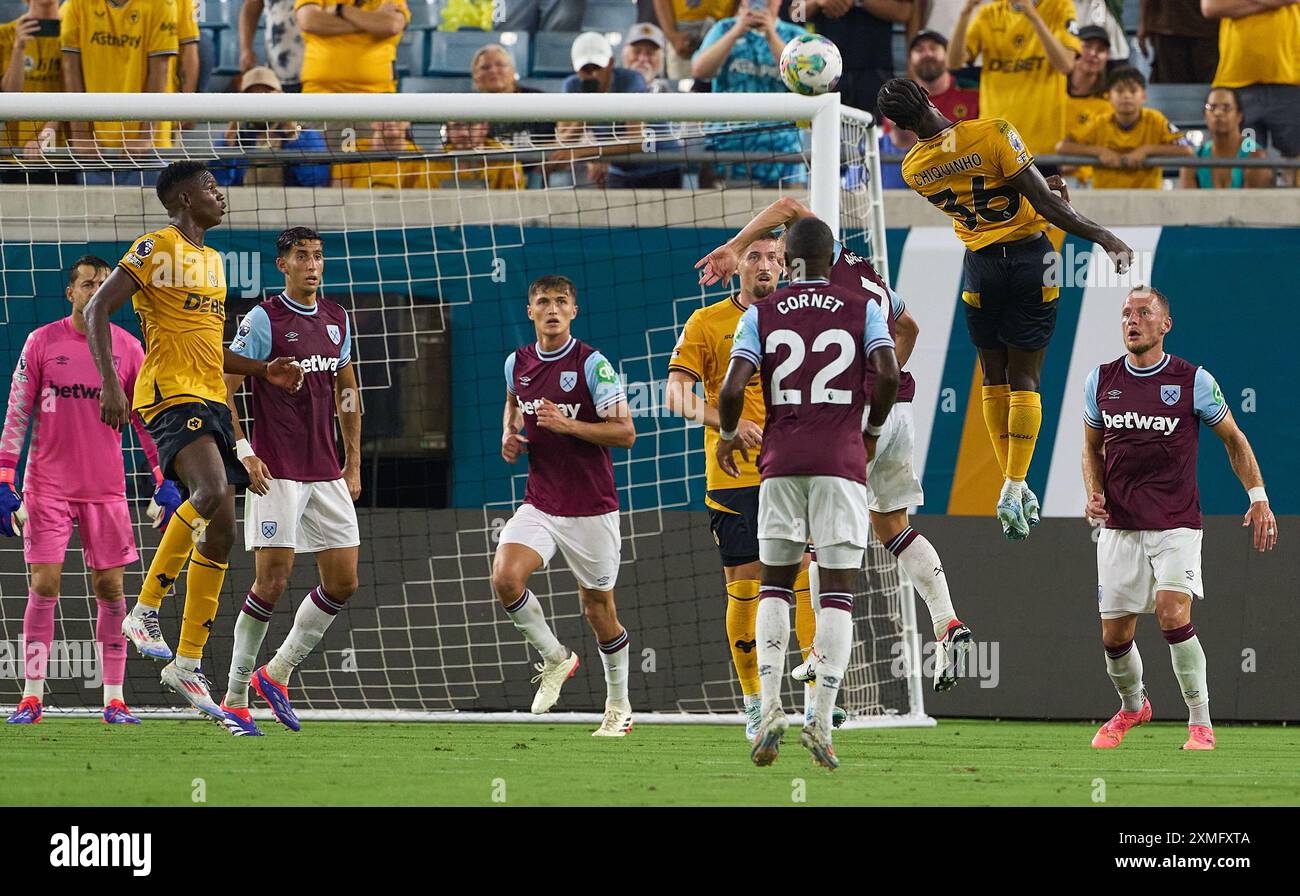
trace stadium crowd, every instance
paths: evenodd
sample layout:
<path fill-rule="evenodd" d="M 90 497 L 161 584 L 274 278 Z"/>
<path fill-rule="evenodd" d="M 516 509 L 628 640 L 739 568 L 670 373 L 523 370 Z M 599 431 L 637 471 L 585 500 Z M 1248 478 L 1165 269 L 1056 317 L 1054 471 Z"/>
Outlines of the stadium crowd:
<path fill-rule="evenodd" d="M 1147 156 L 1300 159 L 1300 0 L 560 0 L 65 0 L 0 0 L 0 59 L 3 91 L 388 93 L 395 92 L 782 92 L 778 60 L 785 42 L 809 29 L 835 40 L 845 63 L 839 89 L 846 104 L 874 112 L 880 84 L 904 73 L 922 85 L 948 118 L 1003 117 L 1015 124 L 1031 153 L 1091 157 L 1096 163 L 1060 169 L 1082 186 L 1224 188 L 1296 185 L 1300 168 L 1181 168 L 1142 167 Z M 619 161 L 618 150 L 590 148 L 591 140 L 623 139 L 632 153 L 650 135 L 661 149 L 681 146 L 666 125 L 588 126 L 581 122 L 447 123 L 429 139 L 402 123 L 354 122 L 355 148 L 389 152 L 444 151 L 461 155 L 411 174 L 398 162 L 290 165 L 255 171 L 236 159 L 222 168 L 225 183 L 409 187 L 478 184 L 498 190 L 565 181 L 614 187 L 674 187 L 748 181 L 771 187 L 807 178 L 803 164 L 772 158 L 800 153 L 803 139 L 794 126 L 755 126 L 702 135 L 709 152 L 745 153 L 766 161 L 682 165 Z M 4 124 L 3 152 L 32 159 L 62 148 L 104 160 L 185 144 L 187 123 L 10 121 Z M 232 123 L 211 143 L 217 148 L 304 153 L 339 149 L 338 128 L 314 129 L 307 123 Z M 886 121 L 881 151 L 897 157 L 918 138 Z M 84 170 L 86 184 L 140 180 L 140 170 Z M 549 152 L 528 174 L 508 153 L 519 148 Z M 902 187 L 898 164 L 884 166 L 885 187 Z"/>

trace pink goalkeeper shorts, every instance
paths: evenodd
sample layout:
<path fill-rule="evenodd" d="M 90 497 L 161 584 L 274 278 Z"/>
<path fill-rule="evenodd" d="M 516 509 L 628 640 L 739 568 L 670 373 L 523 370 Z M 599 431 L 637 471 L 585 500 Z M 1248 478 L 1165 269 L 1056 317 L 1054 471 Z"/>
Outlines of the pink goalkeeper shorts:
<path fill-rule="evenodd" d="M 23 532 L 25 559 L 28 564 L 63 563 L 75 521 L 82 542 L 86 567 L 92 569 L 109 569 L 127 565 L 138 560 L 129 508 L 125 499 L 99 503 L 69 502 L 59 498 L 39 495 L 30 491 L 24 492 L 24 504 L 29 518 Z"/>

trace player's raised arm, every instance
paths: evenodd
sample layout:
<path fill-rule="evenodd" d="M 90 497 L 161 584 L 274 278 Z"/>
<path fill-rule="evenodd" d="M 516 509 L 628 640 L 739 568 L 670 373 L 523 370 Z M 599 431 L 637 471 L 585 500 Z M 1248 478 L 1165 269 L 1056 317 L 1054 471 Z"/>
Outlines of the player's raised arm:
<path fill-rule="evenodd" d="M 1229 409 L 1220 422 L 1212 426 L 1212 430 L 1224 443 L 1233 471 L 1246 490 L 1250 500 L 1250 506 L 1243 520 L 1243 527 L 1253 527 L 1253 544 L 1257 551 L 1273 550 L 1277 542 L 1277 521 L 1270 508 L 1260 468 L 1251 446 L 1243 431 L 1237 425 Z"/>
<path fill-rule="evenodd" d="M 1049 222 L 1065 231 L 1098 244 L 1111 256 L 1119 273 L 1126 272 L 1132 260 L 1132 251 L 1130 247 L 1109 231 L 1075 211 L 1065 199 L 1055 193 L 1035 166 L 1031 164 L 1018 174 L 1010 178 L 1008 183 L 1030 202 L 1033 207 Z"/>
<path fill-rule="evenodd" d="M 290 392 L 297 392 L 303 381 L 303 371 L 293 358 L 285 357 L 276 358 L 269 361 L 260 361 L 244 357 L 233 352 L 228 347 L 224 351 L 223 371 L 227 374 L 235 374 L 243 377 L 252 376 L 263 379 Z"/>
<path fill-rule="evenodd" d="M 810 209 L 791 197 L 783 197 L 770 205 L 753 218 L 738 234 L 722 246 L 715 249 L 696 263 L 695 268 L 700 270 L 700 283 L 707 286 L 730 279 L 737 270 L 741 253 L 757 238 L 779 227 L 788 225 L 801 218 L 814 216 Z"/>
<path fill-rule="evenodd" d="M 139 288 L 138 282 L 118 266 L 108 277 L 86 306 L 84 313 L 86 321 L 88 346 L 102 381 L 100 394 L 101 422 L 118 430 L 129 421 L 130 404 L 113 364 L 112 338 L 109 322 L 110 316 L 121 308 Z"/>
<path fill-rule="evenodd" d="M 863 340 L 865 353 L 875 370 L 867 421 L 864 433 L 864 441 L 869 461 L 875 456 L 875 443 L 896 400 L 900 377 L 900 368 L 883 310 L 873 302 L 868 302 Z"/>

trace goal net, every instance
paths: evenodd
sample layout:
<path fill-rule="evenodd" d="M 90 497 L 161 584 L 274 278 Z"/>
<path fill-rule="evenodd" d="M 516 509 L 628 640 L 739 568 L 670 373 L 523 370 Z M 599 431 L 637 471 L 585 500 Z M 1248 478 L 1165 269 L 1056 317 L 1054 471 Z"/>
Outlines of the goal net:
<path fill-rule="evenodd" d="M 174 147 L 128 158 L 107 151 L 71 153 L 51 140 L 43 158 L 14 153 L 0 160 L 0 271 L 4 292 L 0 364 L 6 385 L 28 332 L 70 313 L 64 290 L 68 265 L 86 253 L 117 263 L 134 238 L 167 222 L 149 183 L 174 158 L 204 159 L 226 184 L 228 214 L 206 239 L 227 261 L 226 341 L 248 309 L 284 287 L 275 265 L 274 237 L 285 227 L 309 226 L 323 234 L 326 262 L 322 294 L 348 308 L 363 406 L 360 589 L 294 679 L 295 702 L 305 717 L 440 718 L 527 711 L 535 657 L 493 597 L 489 573 L 499 531 L 522 499 L 527 466 L 500 459 L 504 358 L 535 335 L 524 312 L 527 284 L 542 274 L 562 273 L 576 282 L 580 310 L 573 333 L 610 357 L 623 379 L 639 437 L 631 450 L 614 452 L 624 546 L 616 601 L 632 640 L 631 701 L 641 717 L 705 721 L 737 717 L 741 701 L 726 639 L 724 580 L 704 509 L 703 437 L 698 425 L 669 414 L 663 401 L 669 356 L 691 311 L 729 295 L 728 284 L 701 288 L 693 264 L 782 194 L 798 197 L 836 227 L 845 244 L 886 269 L 876 132 L 868 116 L 841 107 L 835 96 L 527 96 L 408 95 L 358 97 L 204 96 L 206 121 L 178 129 Z M 873 542 L 855 600 L 855 643 L 840 702 L 856 723 L 925 725 L 913 597 L 892 555 Z M 97 709 L 100 702 L 92 579 L 74 537 L 66 557 L 46 691 L 47 712 Z M 601 710 L 605 687 L 573 579 L 559 555 L 529 583 L 561 640 L 589 660 L 566 686 L 553 719 Z M 0 539 L 0 704 L 13 705 L 23 692 L 22 623 L 29 584 L 18 539 Z M 64 97 L 43 97 L 40 117 L 180 119 L 194 112 L 177 97 Z M 226 683 L 235 616 L 253 582 L 253 556 L 244 550 L 241 525 L 204 666 L 218 693 Z M 153 487 L 142 451 L 127 431 L 127 488 L 142 558 L 127 569 L 126 594 L 132 601 L 158 539 L 143 514 Z M 178 710 L 180 700 L 160 689 L 157 666 L 132 655 L 127 665 L 126 702 L 144 712 Z M 298 603 L 319 580 L 312 558 L 302 554 L 264 642 L 263 663 L 284 638 Z M 164 633 L 174 645 L 184 596 L 184 576 L 162 611 Z M 580 148 L 555 143 L 556 122 L 586 120 Z M 0 96 L 0 118 L 33 117 L 31 99 Z M 138 325 L 127 307 L 114 320 L 138 336 Z M 803 709 L 792 685 L 785 704 Z"/>

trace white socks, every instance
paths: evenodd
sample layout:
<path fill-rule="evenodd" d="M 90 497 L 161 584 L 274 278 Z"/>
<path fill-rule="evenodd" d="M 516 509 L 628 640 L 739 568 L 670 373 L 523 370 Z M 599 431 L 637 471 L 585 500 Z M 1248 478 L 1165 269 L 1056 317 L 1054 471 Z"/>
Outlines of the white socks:
<path fill-rule="evenodd" d="M 1172 665 L 1189 711 L 1189 725 L 1211 726 L 1208 706 L 1209 702 L 1206 678 L 1206 664 L 1205 655 L 1191 623 L 1182 628 L 1162 632 L 1170 646 Z"/>
<path fill-rule="evenodd" d="M 828 737 L 832 727 L 832 714 L 841 686 L 852 648 L 852 595 L 847 593 L 834 593 L 824 592 L 821 596 L 821 608 L 817 617 L 816 649 L 820 660 L 818 664 L 814 719 Z"/>
<path fill-rule="evenodd" d="M 103 703 L 106 708 L 113 700 L 123 700 L 123 684 L 110 685 L 106 684 L 103 687 Z"/>
<path fill-rule="evenodd" d="M 1138 712 L 1143 704 L 1143 669 L 1141 657 L 1135 642 L 1131 640 L 1126 644 L 1114 649 L 1106 648 L 1106 665 L 1107 671 L 1122 701 L 1122 710 L 1129 712 Z"/>
<path fill-rule="evenodd" d="M 788 589 L 763 586 L 760 593 L 755 625 L 757 654 L 764 716 L 772 711 L 781 709 L 781 695 L 784 682 L 785 662 L 790 632 L 790 610 L 794 600 L 794 593 Z"/>
<path fill-rule="evenodd" d="M 539 601 L 535 597 L 527 587 L 519 598 L 512 604 L 505 608 L 513 623 L 533 648 L 537 650 L 545 662 L 554 664 L 562 661 L 567 657 L 567 653 L 554 634 L 547 622 Z"/>
<path fill-rule="evenodd" d="M 287 685 L 292 672 L 318 644 L 344 604 L 331 599 L 319 585 L 299 605 L 291 631 L 267 666 L 267 673 L 271 679 L 282 685 Z"/>
<path fill-rule="evenodd" d="M 909 579 L 925 602 L 930 614 L 936 639 L 942 639 L 947 633 L 950 623 L 957 620 L 940 558 L 933 546 L 926 538 L 911 527 L 908 526 L 885 545 L 896 557 L 906 572 Z"/>
<path fill-rule="evenodd" d="M 628 633 L 624 630 L 611 641 L 598 642 L 607 686 L 607 703 L 624 705 L 628 703 L 629 640 Z"/>

